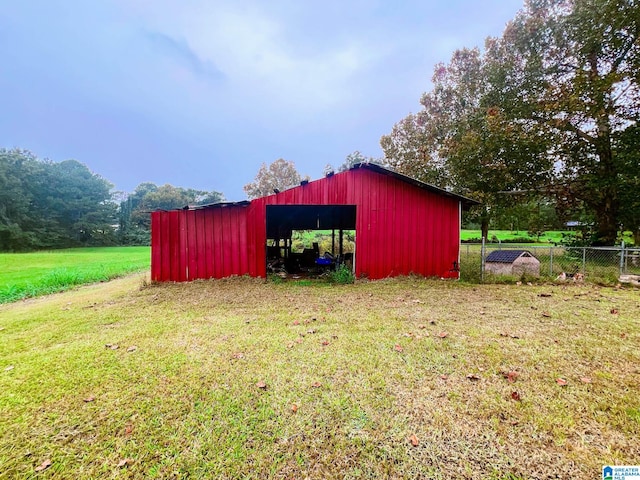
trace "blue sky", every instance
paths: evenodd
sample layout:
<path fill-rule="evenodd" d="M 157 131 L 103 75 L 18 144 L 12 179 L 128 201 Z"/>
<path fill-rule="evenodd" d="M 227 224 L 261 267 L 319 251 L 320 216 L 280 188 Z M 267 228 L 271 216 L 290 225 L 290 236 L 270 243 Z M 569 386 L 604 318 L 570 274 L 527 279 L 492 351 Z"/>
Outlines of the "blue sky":
<path fill-rule="evenodd" d="M 357 150 L 367 156 L 380 157 L 379 138 L 408 113 L 418 111 L 420 94 L 429 89 L 434 64 L 448 61 L 455 48 L 482 46 L 487 35 L 500 35 L 506 23 L 522 6 L 522 0 L 377 1 L 205 0 L 8 0 L 0 2 L 0 147 L 29 149 L 39 157 L 59 161 L 74 158 L 114 183 L 117 190 L 130 191 L 144 181 L 223 192 L 229 201 L 246 198 L 242 186 L 253 179 L 261 164 L 281 158 L 294 161 L 299 172 L 318 179 L 327 163 L 338 166 L 348 154 Z"/>

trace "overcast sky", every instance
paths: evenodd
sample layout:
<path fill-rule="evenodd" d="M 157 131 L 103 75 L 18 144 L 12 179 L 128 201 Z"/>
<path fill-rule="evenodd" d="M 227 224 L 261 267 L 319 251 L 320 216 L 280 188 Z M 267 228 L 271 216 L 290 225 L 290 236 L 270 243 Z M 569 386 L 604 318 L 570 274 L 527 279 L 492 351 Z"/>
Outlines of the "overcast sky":
<path fill-rule="evenodd" d="M 0 0 L 0 148 L 20 147 L 55 161 L 74 158 L 115 184 L 116 190 L 131 191 L 143 181 L 223 192 L 229 201 L 246 198 L 242 187 L 254 178 L 261 164 L 281 158 L 294 161 L 299 172 L 318 179 L 327 163 L 337 166 L 355 149 L 367 156 L 381 157 L 379 139 L 401 118 L 419 109 L 420 94 L 429 89 L 434 64 L 448 60 L 455 48 L 481 46 L 488 35 L 498 35 L 522 5 L 522 0 L 309 1 L 299 0 Z"/>

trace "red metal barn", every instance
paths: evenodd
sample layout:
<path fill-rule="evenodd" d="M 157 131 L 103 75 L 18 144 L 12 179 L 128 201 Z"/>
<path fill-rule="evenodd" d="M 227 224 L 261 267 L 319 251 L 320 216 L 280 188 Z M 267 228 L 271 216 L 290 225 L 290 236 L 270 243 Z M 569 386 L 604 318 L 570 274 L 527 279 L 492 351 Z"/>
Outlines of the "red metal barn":
<path fill-rule="evenodd" d="M 476 202 L 372 164 L 359 164 L 348 170 L 268 196 L 245 202 L 217 204 L 172 211 L 157 211 L 152 213 L 152 253 L 151 272 L 153 281 L 185 281 L 247 274 L 254 277 L 266 277 L 268 240 L 273 244 L 275 238 L 280 249 L 280 239 L 290 238 L 291 230 L 355 230 L 355 250 L 353 265 L 355 276 L 373 279 L 412 274 L 450 278 L 458 278 L 461 212 Z"/>

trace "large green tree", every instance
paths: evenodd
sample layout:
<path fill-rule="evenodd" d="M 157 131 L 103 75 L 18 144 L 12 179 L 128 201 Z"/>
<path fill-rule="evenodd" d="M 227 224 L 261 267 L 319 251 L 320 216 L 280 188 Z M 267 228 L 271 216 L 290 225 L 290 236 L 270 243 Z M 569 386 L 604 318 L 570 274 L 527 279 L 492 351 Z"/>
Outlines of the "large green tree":
<path fill-rule="evenodd" d="M 619 157 L 620 145 L 616 145 L 616 138 L 623 138 L 622 132 L 636 124 L 640 113 L 640 40 L 640 4 L 635 0 L 531 0 L 509 25 L 501 38 L 489 43 L 487 58 L 489 78 L 505 78 L 505 89 L 492 91 L 493 99 L 509 125 L 526 125 L 531 134 L 549 140 L 546 155 L 554 161 L 555 180 L 554 189 L 558 194 L 582 203 L 593 213 L 596 224 L 595 239 L 597 243 L 614 244 L 622 222 L 620 191 L 630 173 Z"/>
<path fill-rule="evenodd" d="M 637 0 L 529 0 L 500 38 L 487 39 L 485 52 L 465 49 L 455 52 L 450 63 L 436 67 L 433 90 L 422 97 L 423 110 L 399 123 L 381 142 L 389 162 L 411 173 L 423 170 L 426 178 L 433 178 L 449 188 L 475 196 L 484 201 L 483 226 L 487 224 L 492 209 L 501 202 L 528 201 L 531 195 L 554 196 L 567 207 L 584 206 L 595 219 L 595 242 L 613 245 L 624 217 L 621 193 L 629 183 L 632 165 L 624 143 L 631 140 L 622 133 L 637 124 L 640 106 L 640 52 L 639 33 L 640 11 Z"/>
<path fill-rule="evenodd" d="M 528 133 L 525 127 L 519 125 L 507 126 L 504 117 L 491 101 L 489 93 L 494 86 L 489 81 L 486 62 L 478 49 L 463 49 L 455 52 L 449 64 L 437 64 L 432 79 L 434 88 L 421 97 L 422 110 L 416 114 L 411 114 L 393 127 L 391 134 L 382 137 L 381 143 L 387 162 L 400 171 L 429 183 L 478 199 L 483 203 L 470 214 L 481 224 L 483 235 L 487 235 L 490 219 L 497 211 L 513 202 L 513 198 L 505 197 L 504 192 L 528 190 L 535 185 L 547 182 L 554 162 L 540 154 L 545 148 L 544 142 Z"/>
<path fill-rule="evenodd" d="M 640 126 L 636 125 L 616 136 L 615 146 L 616 160 L 620 167 L 618 169 L 626 173 L 619 175 L 620 184 L 619 193 L 621 216 L 622 223 L 626 229 L 633 233 L 635 247 L 640 247 Z"/>
<path fill-rule="evenodd" d="M 112 199 L 111 189 L 113 185 L 102 177 L 91 172 L 86 165 L 74 160 L 67 160 L 59 163 L 45 162 L 44 174 L 39 179 L 36 203 L 43 216 L 47 226 L 47 236 L 52 246 L 81 245 L 103 245 L 115 242 L 113 226 L 116 220 L 116 206 Z"/>
<path fill-rule="evenodd" d="M 58 163 L 40 160 L 28 151 L 16 149 L 10 150 L 0 149 L 0 250 L 20 251 L 41 248 L 55 248 L 86 245 L 103 245 L 115 242 L 113 225 L 115 218 L 115 205 L 111 200 L 111 184 L 103 178 L 91 172 L 85 165 L 73 160 Z"/>
<path fill-rule="evenodd" d="M 41 166 L 36 157 L 28 151 L 15 149 L 11 150 L 0 149 L 0 251 L 28 249 L 37 242 L 37 231 L 41 214 L 33 210 L 34 190 L 33 185 L 41 170 Z"/>

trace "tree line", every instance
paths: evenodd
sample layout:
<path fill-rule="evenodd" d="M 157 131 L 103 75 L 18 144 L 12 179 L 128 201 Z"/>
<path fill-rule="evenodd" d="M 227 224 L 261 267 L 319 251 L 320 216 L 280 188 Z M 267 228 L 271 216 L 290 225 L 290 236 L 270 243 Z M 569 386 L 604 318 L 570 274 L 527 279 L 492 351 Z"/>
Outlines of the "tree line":
<path fill-rule="evenodd" d="M 381 140 L 386 163 L 404 173 L 482 201 L 475 214 L 485 236 L 491 222 L 516 205 L 553 205 L 561 218 L 576 220 L 593 228 L 585 242 L 612 246 L 623 229 L 633 231 L 636 245 L 640 245 L 640 58 L 640 3 L 636 0 L 527 0 L 524 7 L 506 27 L 501 37 L 487 39 L 482 53 L 478 48 L 464 48 L 454 52 L 449 62 L 436 65 L 432 79 L 433 87 L 420 98 L 421 109 L 398 122 Z"/>
<path fill-rule="evenodd" d="M 111 191 L 114 185 L 106 179 L 90 171 L 87 166 L 75 160 L 56 162 L 39 159 L 29 151 L 18 149 L 0 149 L 0 251 L 23 251 L 87 246 L 134 245 L 148 244 L 150 239 L 150 212 L 157 209 L 173 209 L 191 205 L 214 203 L 224 199 L 222 193 L 215 191 L 209 192 L 166 185 L 158 186 L 152 183 L 142 183 L 129 195 Z"/>
<path fill-rule="evenodd" d="M 336 169 L 341 172 L 360 162 L 375 162 L 426 182 L 481 201 L 464 220 L 467 227 L 479 226 L 486 238 L 489 226 L 534 232 L 561 227 L 567 220 L 574 220 L 584 228 L 584 244 L 614 245 L 623 230 L 632 231 L 636 245 L 640 245 L 640 2 L 636 0 L 527 0 L 522 10 L 507 25 L 501 37 L 487 39 L 484 48 L 464 48 L 454 52 L 449 62 L 435 65 L 431 89 L 420 97 L 420 110 L 399 121 L 380 142 L 385 158 L 368 158 L 355 151 Z M 216 202 L 224 198 L 221 193 L 144 183 L 117 202 L 110 183 L 74 160 L 57 163 L 40 160 L 24 150 L 0 150 L 0 251 L 89 245 L 149 243 L 149 211 Z M 268 166 L 263 164 L 254 180 L 243 188 L 251 199 L 296 185 L 303 179 L 293 163 L 280 158 Z M 335 170 L 328 164 L 324 173 Z"/>

